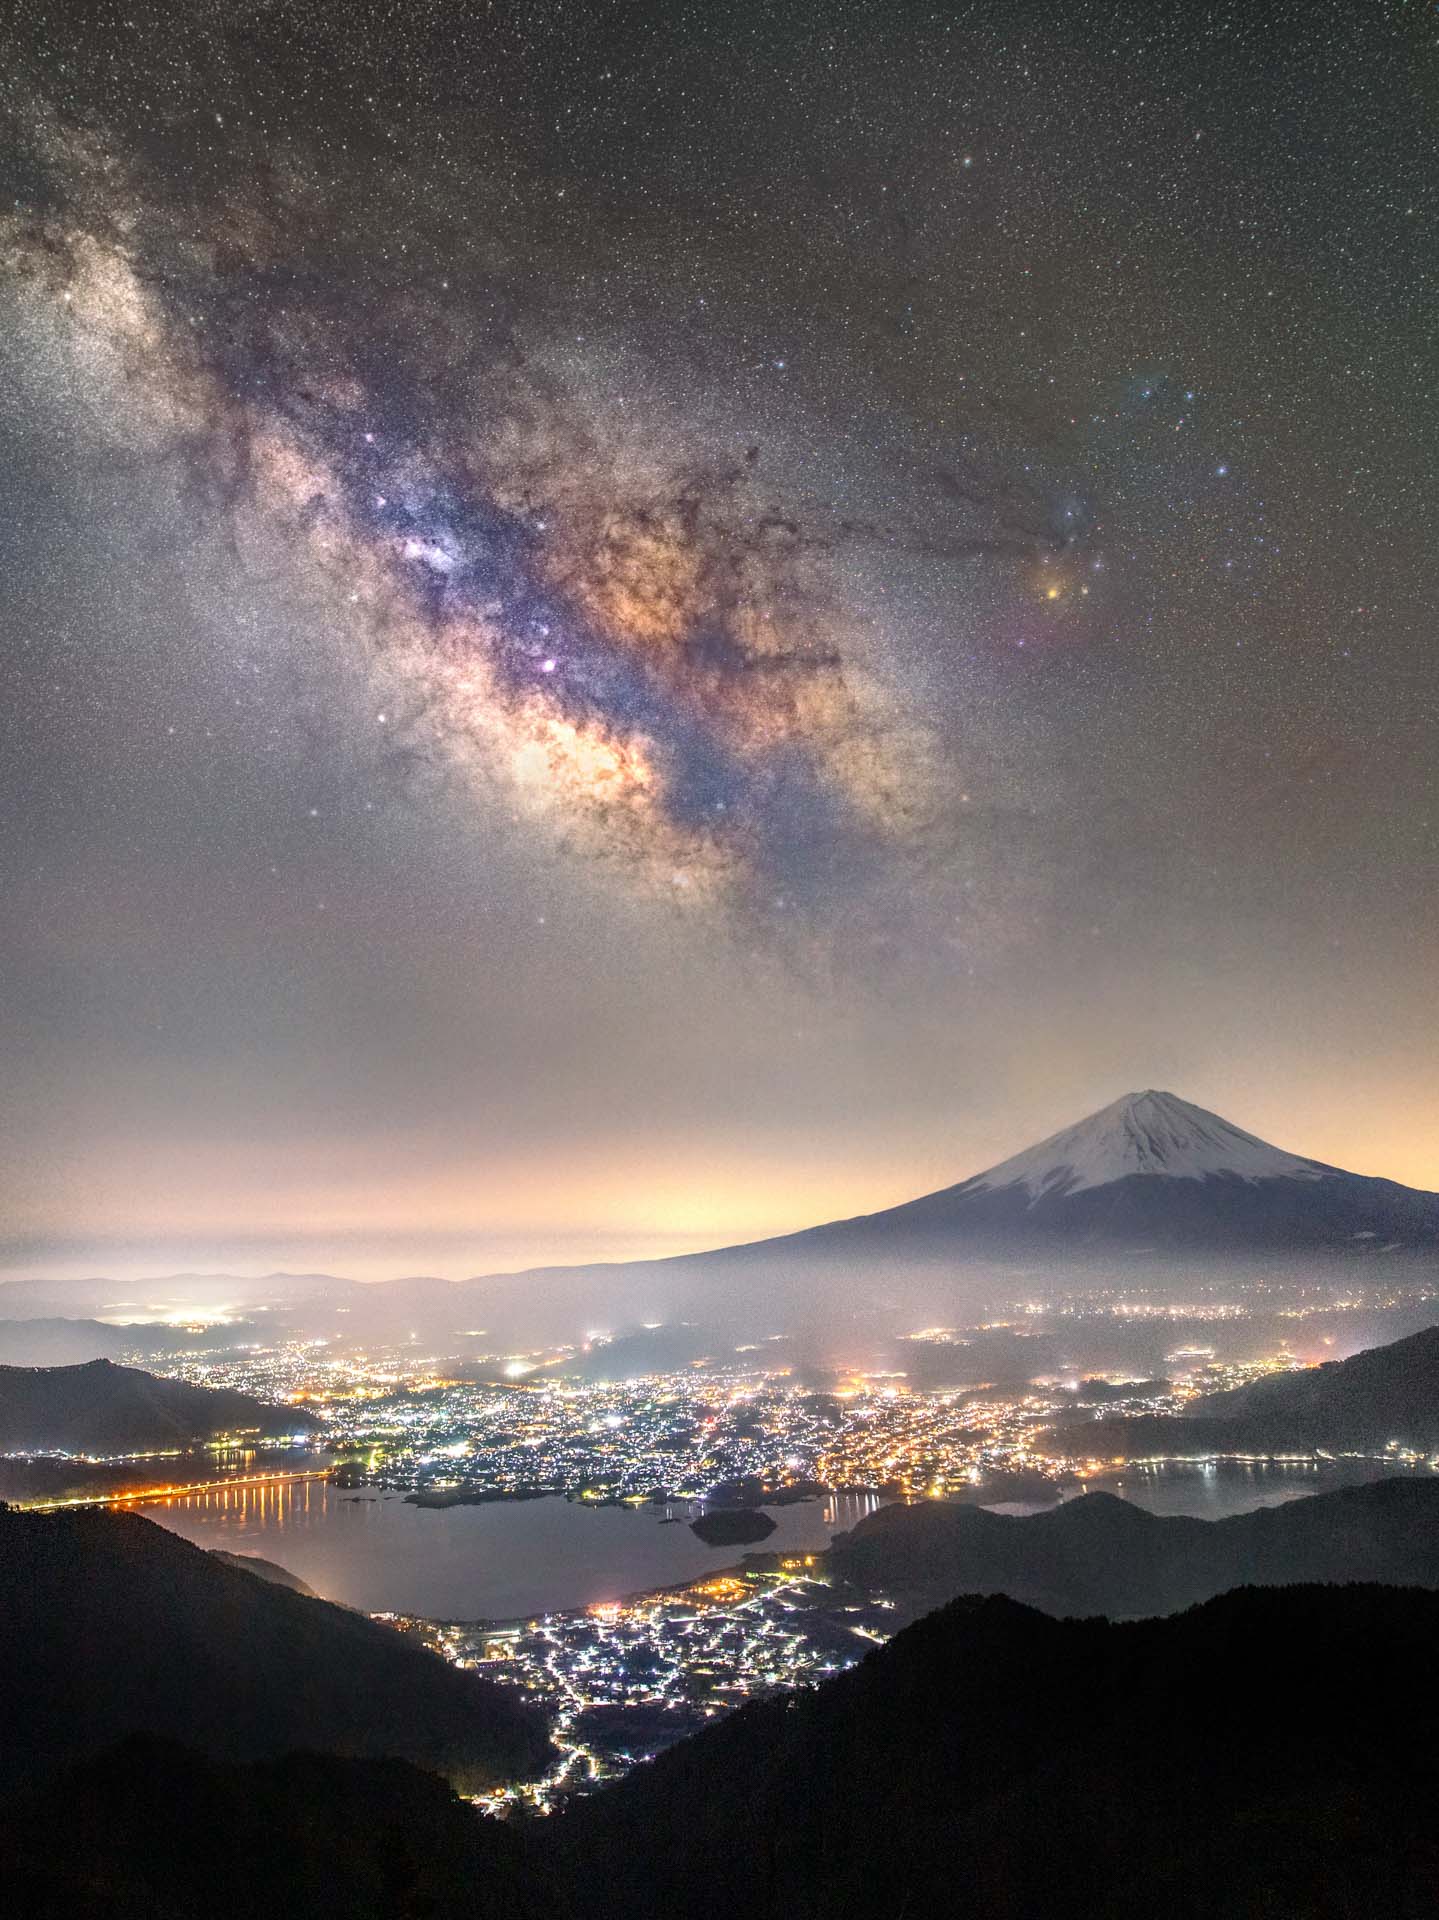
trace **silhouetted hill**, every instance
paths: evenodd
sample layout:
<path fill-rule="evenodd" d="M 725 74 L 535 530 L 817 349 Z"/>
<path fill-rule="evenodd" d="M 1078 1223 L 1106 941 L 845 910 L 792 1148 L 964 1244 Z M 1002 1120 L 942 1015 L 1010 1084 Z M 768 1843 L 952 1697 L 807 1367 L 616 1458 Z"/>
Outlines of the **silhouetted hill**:
<path fill-rule="evenodd" d="M 82 1365 L 47 1368 L 0 1367 L 0 1450 L 19 1452 L 55 1449 L 96 1454 L 115 1454 L 184 1445 L 228 1433 L 251 1432 L 267 1437 L 318 1431 L 321 1423 L 311 1414 L 297 1407 L 275 1407 L 236 1390 L 199 1387 L 100 1359 Z"/>
<path fill-rule="evenodd" d="M 767 1538 L 777 1525 L 772 1518 L 757 1508 L 723 1508 L 705 1512 L 690 1523 L 690 1530 L 709 1546 L 749 1544 Z"/>
<path fill-rule="evenodd" d="M 126 1460 L 97 1462 L 75 1456 L 24 1456 L 0 1454 L 0 1501 L 22 1504 L 53 1501 L 116 1499 L 145 1491 L 161 1479 L 174 1483 L 209 1479 L 216 1469 L 213 1457 L 197 1449 L 167 1457 L 160 1472 L 154 1459 L 144 1454 Z"/>
<path fill-rule="evenodd" d="M 577 1913 L 602 1920 L 835 1920 L 978 1914 L 1010 1920 L 1319 1920 L 1370 1914 L 1417 1920 L 1439 1903 L 1439 1831 L 1431 1812 L 1439 1777 L 1439 1718 L 1432 1648 L 1439 1629 L 1439 1595 L 1357 1586 L 1235 1592 L 1178 1617 L 1127 1624 L 1055 1620 L 1001 1598 L 965 1598 L 926 1618 L 815 1692 L 755 1704 L 698 1734 L 547 1827 L 542 1836 L 564 1864 Z"/>
<path fill-rule="evenodd" d="M 1423 1446 L 1439 1441 L 1439 1327 L 1430 1327 L 1398 1341 L 1311 1369 L 1267 1375 L 1239 1388 L 1205 1397 L 1192 1404 L 1192 1417 L 1238 1419 L 1261 1424 L 1272 1422 L 1285 1430 L 1327 1431 L 1333 1444 L 1385 1443 L 1391 1439 Z"/>
<path fill-rule="evenodd" d="M 133 1740 L 0 1810 L 0 1846 L 8 1911 L 27 1920 L 287 1920 L 287 1916 L 324 1915 L 326 1920 L 553 1920 L 556 1911 L 515 1833 L 479 1815 L 433 1776 L 401 1762 L 298 1755 L 245 1765 L 218 1762 L 165 1742 Z"/>
<path fill-rule="evenodd" d="M 111 1325 L 92 1319 L 46 1317 L 14 1320 L 0 1319 L 0 1365 L 38 1367 L 72 1366 L 100 1358 L 115 1359 L 140 1347 L 151 1354 L 195 1344 L 196 1336 L 187 1330 L 155 1326 L 138 1328 L 127 1325 Z"/>
<path fill-rule="evenodd" d="M 1266 1376 L 1240 1388 L 1198 1399 L 1181 1415 L 1100 1421 L 1057 1429 L 1061 1445 L 1098 1456 L 1327 1449 L 1383 1450 L 1392 1441 L 1423 1453 L 1439 1447 L 1439 1327 L 1431 1327 L 1390 1344 L 1365 1350 L 1343 1361 Z"/>
<path fill-rule="evenodd" d="M 184 1741 L 218 1757 L 253 1760 L 295 1749 L 318 1749 L 351 1756 L 396 1756 L 434 1769 L 467 1791 L 537 1771 L 548 1748 L 542 1728 L 513 1698 L 364 1615 L 309 1598 L 230 1566 L 139 1516 L 101 1511 L 30 1513 L 0 1511 L 0 1787 L 95 1754 L 125 1736 L 140 1733 Z"/>
<path fill-rule="evenodd" d="M 311 1587 L 291 1571 L 276 1563 L 257 1555 L 238 1554 L 219 1549 L 209 1549 L 211 1556 L 226 1565 L 308 1597 L 317 1597 Z"/>
<path fill-rule="evenodd" d="M 1373 1585 L 1236 1591 L 1179 1616 L 1124 1624 L 1050 1618 L 1002 1598 L 965 1597 L 923 1620 L 820 1689 L 757 1703 L 699 1733 L 604 1792 L 518 1834 L 487 1827 L 437 1781 L 397 1762 L 295 1755 L 243 1765 L 133 1740 L 29 1787 L 0 1807 L 0 1849 L 11 1907 L 34 1920 L 252 1920 L 309 1911 L 354 1920 L 822 1920 L 982 1914 L 998 1920 L 1362 1920 L 1427 1920 L 1439 1901 L 1439 1833 L 1431 1814 L 1439 1777 L 1439 1688 L 1432 1663 L 1439 1595 Z M 51 1666 L 31 1690 L 64 1716 L 95 1687 L 93 1670 L 68 1683 Z M 25 1750 L 36 1722 L 15 1712 L 10 1632 L 1 1710 L 8 1740 Z M 210 1562 L 210 1572 L 295 1611 L 333 1611 Z M 239 1636 L 234 1665 L 272 1673 L 268 1639 Z M 167 1653 L 199 1688 L 182 1632 L 140 1678 L 148 1686 Z M 135 1656 L 124 1631 L 108 1653 L 117 1664 Z M 246 1715 L 232 1693 L 224 1704 L 233 1729 Z M 332 1730 L 314 1715 L 316 1742 Z"/>
<path fill-rule="evenodd" d="M 837 1538 L 829 1556 L 833 1572 L 869 1590 L 882 1589 L 918 1613 L 961 1594 L 1001 1593 L 1050 1613 L 1134 1617 L 1172 1612 L 1236 1587 L 1355 1580 L 1439 1588 L 1439 1480 L 1394 1479 L 1306 1497 L 1217 1520 L 1156 1516 L 1110 1494 L 1095 1492 L 1029 1517 L 1011 1517 L 976 1507 L 932 1501 L 883 1507 Z"/>

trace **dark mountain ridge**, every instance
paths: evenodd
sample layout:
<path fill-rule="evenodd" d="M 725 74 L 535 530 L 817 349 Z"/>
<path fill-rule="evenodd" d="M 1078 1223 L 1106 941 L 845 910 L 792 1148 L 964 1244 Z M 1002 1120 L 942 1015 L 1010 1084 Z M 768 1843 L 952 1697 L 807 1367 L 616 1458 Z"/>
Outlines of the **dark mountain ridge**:
<path fill-rule="evenodd" d="M 139 1330 L 123 1325 L 110 1325 L 93 1319 L 54 1317 L 0 1320 L 0 1364 L 30 1367 L 71 1366 L 102 1358 L 115 1360 L 140 1348 L 147 1356 L 197 1344 L 195 1334 L 187 1329 L 155 1326 Z"/>
<path fill-rule="evenodd" d="M 1356 1438 L 1403 1438 L 1428 1416 L 1430 1432 L 1439 1439 L 1439 1329 L 1437 1325 L 1391 1343 L 1308 1369 L 1267 1375 L 1238 1388 L 1206 1396 L 1192 1405 L 1195 1418 L 1238 1418 L 1257 1423 L 1272 1419 L 1289 1425 L 1323 1424 L 1341 1441 L 1350 1435 Z"/>
<path fill-rule="evenodd" d="M 221 1549 L 208 1549 L 212 1557 L 233 1568 L 249 1573 L 254 1577 L 286 1588 L 303 1596 L 314 1598 L 318 1597 L 310 1586 L 287 1568 L 258 1555 L 234 1553 Z"/>
<path fill-rule="evenodd" d="M 322 1423 L 301 1408 L 273 1406 L 238 1391 L 195 1386 L 98 1359 L 81 1365 L 49 1368 L 0 1367 L 0 1451 L 19 1452 L 51 1450 L 106 1455 L 193 1444 L 231 1433 L 252 1433 L 264 1438 L 318 1432 Z"/>
<path fill-rule="evenodd" d="M 0 1786 L 12 1787 L 98 1753 L 117 1740 L 138 1733 L 178 1740 L 221 1758 L 252 1761 L 304 1747 L 361 1757 L 393 1756 L 426 1766 L 469 1792 L 540 1769 L 549 1747 L 541 1725 L 512 1697 L 362 1614 L 308 1597 L 228 1564 L 137 1515 L 100 1511 L 33 1513 L 2 1509 L 0 1518 Z"/>
<path fill-rule="evenodd" d="M 925 1914 L 982 1912 L 1002 1920 L 1357 1920 L 1427 1920 L 1439 1899 L 1439 1683 L 1433 1665 L 1439 1594 L 1367 1585 L 1242 1589 L 1165 1620 L 1054 1619 L 1004 1598 L 967 1596 L 928 1616 L 820 1688 L 752 1704 L 548 1822 L 497 1834 L 436 1781 L 376 1752 L 426 1760 L 468 1789 L 542 1764 L 546 1745 L 522 1711 L 378 1624 L 263 1583 L 128 1515 L 0 1515 L 0 1722 L 5 1725 L 0 1831 L 10 1891 L 26 1913 L 76 1920 L 240 1918 L 321 1908 L 339 1920 L 540 1920 L 734 1920 L 893 1920 Z M 182 1726 L 201 1754 L 153 1745 Z M 301 1743 L 359 1757 L 284 1754 Z"/>
<path fill-rule="evenodd" d="M 1271 1374 L 1242 1387 L 1194 1400 L 1183 1414 L 1102 1420 L 1057 1429 L 1058 1445 L 1097 1457 L 1323 1450 L 1382 1451 L 1392 1443 L 1423 1454 L 1439 1448 L 1439 1327 L 1430 1327 L 1404 1338 L 1318 1367 Z"/>
<path fill-rule="evenodd" d="M 1359 1581 L 1439 1589 L 1439 1480 L 1395 1479 L 1297 1499 L 1218 1520 L 1156 1516 L 1106 1492 L 1088 1493 L 1043 1513 L 1020 1518 L 938 1501 L 880 1508 L 833 1542 L 828 1561 L 835 1575 L 871 1592 L 882 1589 L 917 1614 L 961 1594 L 1001 1594 L 1056 1615 L 1103 1614 L 1116 1619 L 1168 1614 L 1237 1587 Z"/>
<path fill-rule="evenodd" d="M 1001 1598 L 960 1598 L 813 1692 L 754 1704 L 675 1747 L 548 1827 L 540 1837 L 560 1858 L 581 1919 L 821 1920 L 978 1913 L 1018 1920 L 1208 1920 L 1355 1920 L 1367 1913 L 1417 1920 L 1439 1901 L 1439 1841 L 1430 1802 L 1439 1781 L 1439 1707 L 1432 1655 L 1439 1595 L 1350 1585 L 1237 1591 L 1179 1616 L 1130 1624 L 1052 1619 Z"/>
<path fill-rule="evenodd" d="M 0 1807 L 0 1836 L 8 1911 L 27 1920 L 282 1920 L 291 1915 L 325 1915 L 327 1920 L 557 1920 L 553 1893 L 525 1856 L 521 1835 L 477 1814 L 438 1778 L 403 1762 L 303 1754 L 246 1763 L 222 1762 L 170 1743 L 137 1737 Z"/>

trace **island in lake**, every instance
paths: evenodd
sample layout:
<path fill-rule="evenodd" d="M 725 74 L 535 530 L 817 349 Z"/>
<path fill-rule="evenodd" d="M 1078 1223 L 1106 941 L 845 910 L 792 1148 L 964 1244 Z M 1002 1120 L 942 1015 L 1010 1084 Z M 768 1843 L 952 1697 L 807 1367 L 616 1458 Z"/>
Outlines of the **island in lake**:
<path fill-rule="evenodd" d="M 767 1538 L 777 1528 L 774 1519 L 761 1510 L 750 1508 L 716 1510 L 702 1514 L 690 1523 L 691 1531 L 706 1544 L 713 1546 L 747 1544 Z"/>

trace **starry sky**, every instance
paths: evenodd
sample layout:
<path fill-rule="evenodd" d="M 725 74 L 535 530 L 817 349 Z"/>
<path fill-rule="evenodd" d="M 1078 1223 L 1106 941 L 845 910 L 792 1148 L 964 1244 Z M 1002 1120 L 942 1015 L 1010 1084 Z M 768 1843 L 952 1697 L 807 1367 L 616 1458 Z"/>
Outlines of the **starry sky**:
<path fill-rule="evenodd" d="M 3 1273 L 323 1266 L 367 1276 L 682 1251 L 880 1206 L 962 1177 L 1134 1087 L 1167 1086 L 1294 1150 L 1439 1188 L 1439 876 L 1436 872 L 1439 12 L 1384 0 L 1138 4 L 510 4 L 30 1 L 7 9 L 0 47 L 0 1193 Z"/>

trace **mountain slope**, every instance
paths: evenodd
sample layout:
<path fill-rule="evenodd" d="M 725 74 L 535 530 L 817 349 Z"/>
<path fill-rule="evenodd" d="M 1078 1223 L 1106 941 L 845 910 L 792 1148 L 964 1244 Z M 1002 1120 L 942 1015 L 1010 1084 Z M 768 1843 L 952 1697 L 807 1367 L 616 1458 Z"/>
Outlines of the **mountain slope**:
<path fill-rule="evenodd" d="M 1320 1920 L 1380 1913 L 1417 1920 L 1439 1901 L 1439 1836 L 1430 1809 L 1439 1781 L 1439 1702 L 1432 1658 L 1439 1594 L 1361 1586 L 1235 1592 L 1181 1616 L 1129 1624 L 1052 1620 L 1002 1599 L 963 1599 L 928 1617 L 813 1693 L 756 1704 L 686 1741 L 567 1815 L 542 1835 L 566 1863 L 574 1904 L 583 1917 L 825 1920 L 980 1913 L 1008 1920 L 1201 1920 Z"/>
<path fill-rule="evenodd" d="M 184 1445 L 228 1433 L 255 1432 L 266 1437 L 318 1431 L 320 1423 L 301 1408 L 273 1406 L 237 1391 L 193 1386 L 100 1359 L 82 1365 L 50 1368 L 0 1367 L 0 1450 L 14 1452 L 54 1450 L 105 1455 Z"/>
<path fill-rule="evenodd" d="M 996 1267 L 1037 1258 L 1083 1268 L 1150 1255 L 1146 1281 L 1171 1271 L 1176 1285 L 1211 1276 L 1215 1259 L 1281 1265 L 1302 1256 L 1439 1258 L 1439 1196 L 1290 1154 L 1171 1094 L 1149 1091 L 1131 1095 L 983 1173 L 900 1205 L 764 1240 L 657 1261 L 535 1270 L 464 1282 L 451 1325 L 475 1324 L 505 1333 L 540 1327 L 548 1338 L 572 1337 L 583 1326 L 687 1318 L 745 1329 L 804 1326 L 834 1331 L 837 1311 L 865 1318 L 892 1303 L 902 1311 L 945 1312 L 968 1294 L 993 1288 Z"/>
<path fill-rule="evenodd" d="M 1307 1497 L 1214 1521 L 1153 1515 L 1109 1494 L 1093 1493 L 1023 1519 L 937 1501 L 881 1508 L 834 1541 L 828 1561 L 835 1574 L 870 1591 L 881 1588 L 916 1613 L 960 1595 L 1000 1593 L 1050 1613 L 1131 1617 L 1170 1613 L 1235 1587 L 1356 1580 L 1439 1589 L 1439 1481 L 1396 1479 Z"/>
<path fill-rule="evenodd" d="M 1149 1091 L 1129 1095 L 1010 1159 L 955 1185 L 886 1209 L 743 1245 L 620 1268 L 552 1269 L 554 1276 L 710 1268 L 721 1272 L 745 1265 L 821 1256 L 871 1260 L 888 1256 L 944 1258 L 1063 1248 L 1278 1252 L 1320 1248 L 1357 1252 L 1401 1246 L 1439 1252 L 1439 1195 L 1356 1174 L 1286 1152 L 1169 1093 Z M 494 1287 L 500 1279 L 535 1281 L 547 1270 L 469 1284 Z"/>
<path fill-rule="evenodd" d="M 29 1920 L 281 1920 L 290 1915 L 324 1915 L 326 1920 L 556 1920 L 554 1901 L 526 1858 L 520 1836 L 463 1803 L 435 1777 L 398 1761 L 351 1760 L 308 1754 L 246 1764 L 220 1763 L 168 1743 L 135 1739 L 0 1808 L 0 1857 L 4 1858 L 8 1910 Z"/>
<path fill-rule="evenodd" d="M 1272 1423 L 1291 1431 L 1326 1431 L 1332 1443 L 1419 1439 L 1439 1441 L 1439 1327 L 1432 1327 L 1386 1345 L 1362 1351 L 1346 1359 L 1306 1369 L 1263 1376 L 1245 1386 L 1201 1398 L 1190 1406 L 1193 1418 L 1243 1419 L 1258 1424 Z"/>
<path fill-rule="evenodd" d="M 302 1748 L 407 1759 L 442 1773 L 467 1792 L 538 1769 L 548 1747 L 543 1731 L 513 1699 L 369 1618 L 240 1571 L 137 1515 L 97 1511 L 44 1514 L 0 1509 L 0 1786 L 11 1786 L 98 1753 L 122 1737 L 142 1733 L 182 1741 L 218 1757 L 248 1761 Z"/>
<path fill-rule="evenodd" d="M 979 1249 L 1052 1245 L 1271 1250 L 1356 1246 L 1369 1241 L 1439 1248 L 1439 1197 L 1288 1153 L 1171 1094 L 1151 1090 L 1129 1095 L 1020 1154 L 954 1186 L 878 1213 L 810 1230 L 769 1246 L 817 1245 L 827 1241 L 953 1241 Z"/>
<path fill-rule="evenodd" d="M 816 1691 L 754 1704 L 553 1819 L 511 1832 L 481 1822 L 427 1778 L 395 1763 L 302 1756 L 240 1767 L 134 1742 L 0 1807 L 8 1890 L 27 1914 L 78 1920 L 162 1914 L 183 1920 L 323 1911 L 339 1919 L 494 1920 L 734 1920 L 918 1920 L 918 1916 L 983 1913 L 997 1920 L 1321 1920 L 1427 1920 L 1439 1899 L 1439 1841 L 1431 1811 L 1439 1780 L 1439 1701 L 1432 1659 L 1439 1595 L 1354 1585 L 1236 1592 L 1175 1618 L 1127 1624 L 1051 1619 L 1002 1599 L 964 1599 L 930 1616 Z"/>
<path fill-rule="evenodd" d="M 1023 1187 L 1031 1200 L 1053 1193 L 1071 1194 L 1125 1178 L 1144 1175 L 1196 1179 L 1226 1174 L 1251 1182 L 1272 1178 L 1315 1179 L 1341 1170 L 1280 1150 L 1211 1113 L 1165 1092 L 1149 1090 L 1126 1096 L 964 1183 L 960 1191 L 977 1192 Z"/>
<path fill-rule="evenodd" d="M 94 1319 L 43 1318 L 0 1320 L 0 1364 L 11 1366 L 46 1367 L 78 1365 L 100 1358 L 115 1359 L 139 1346 L 148 1354 L 194 1344 L 195 1335 L 176 1328 L 145 1329 L 139 1339 L 130 1327 L 105 1324 Z"/>
<path fill-rule="evenodd" d="M 453 1353 L 546 1341 L 574 1341 L 588 1327 L 691 1320 L 742 1337 L 782 1327 L 842 1340 L 846 1313 L 868 1324 L 891 1310 L 943 1315 L 967 1296 L 988 1298 L 999 1266 L 1034 1259 L 1103 1268 L 1116 1257 L 1153 1256 L 1144 1279 L 1210 1277 L 1217 1257 L 1268 1267 L 1298 1258 L 1439 1257 L 1439 1195 L 1352 1173 L 1280 1149 L 1167 1092 L 1133 1093 L 983 1173 L 900 1205 L 771 1238 L 666 1259 L 530 1269 L 456 1282 L 418 1276 L 365 1285 L 324 1275 L 188 1276 L 135 1283 L 128 1293 L 112 1281 L 0 1284 L 0 1319 L 22 1313 L 179 1311 L 265 1312 L 267 1324 L 298 1332 L 392 1339 L 419 1335 Z"/>
<path fill-rule="evenodd" d="M 1343 1361 L 1266 1376 L 1243 1387 L 1197 1399 L 1182 1414 L 1096 1421 L 1058 1429 L 1054 1438 L 1063 1450 L 1100 1457 L 1327 1450 L 1383 1451 L 1392 1442 L 1422 1454 L 1439 1449 L 1439 1327 L 1432 1327 L 1386 1345 L 1365 1350 Z"/>
<path fill-rule="evenodd" d="M 284 1567 L 258 1555 L 234 1553 L 221 1549 L 208 1549 L 212 1557 L 229 1567 L 248 1573 L 257 1578 L 286 1588 L 303 1596 L 314 1598 L 318 1597 L 307 1583 Z"/>

